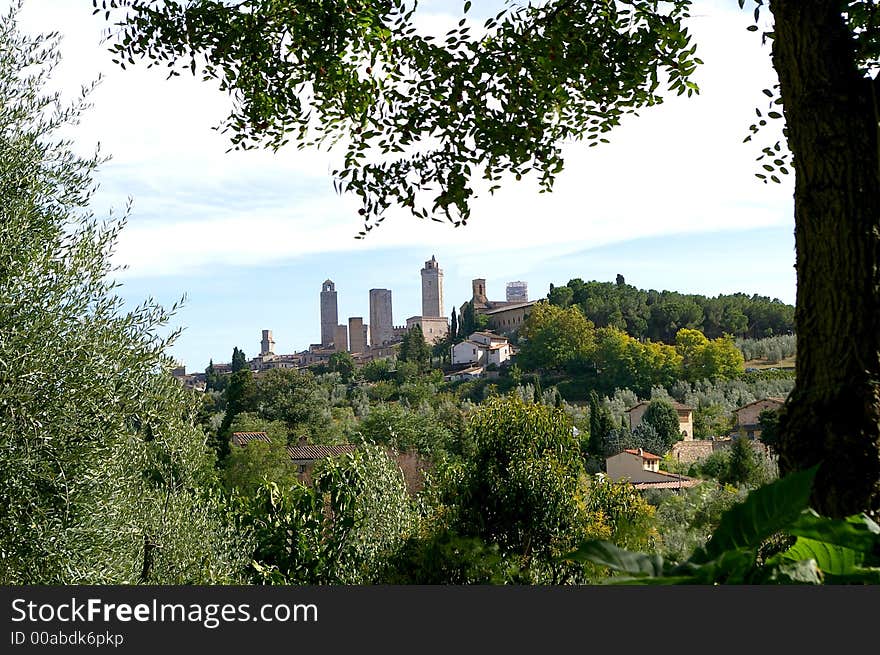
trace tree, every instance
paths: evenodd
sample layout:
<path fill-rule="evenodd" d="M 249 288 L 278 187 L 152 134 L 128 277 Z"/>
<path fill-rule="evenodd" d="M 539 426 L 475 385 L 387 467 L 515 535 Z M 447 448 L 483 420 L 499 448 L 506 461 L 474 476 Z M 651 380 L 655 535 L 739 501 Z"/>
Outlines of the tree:
<path fill-rule="evenodd" d="M 397 404 L 381 404 L 373 407 L 360 423 L 359 430 L 367 442 L 388 446 L 402 452 L 413 450 L 430 457 L 445 453 L 448 449 L 452 439 L 450 431 L 436 421 L 433 413 L 426 414 L 416 411 L 406 409 Z"/>
<path fill-rule="evenodd" d="M 351 137 L 345 165 L 337 174 L 342 188 L 360 194 L 368 224 L 394 202 L 423 217 L 439 213 L 460 224 L 468 219 L 472 175 L 479 171 L 496 185 L 507 171 L 519 179 L 528 167 L 548 190 L 562 165 L 559 142 L 574 137 L 596 143 L 628 113 L 656 102 L 661 69 L 671 91 L 691 94 L 697 88 L 689 78 L 698 62 L 684 23 L 692 4 L 687 0 L 662 3 L 635 0 L 628 5 L 560 0 L 537 6 L 514 3 L 484 25 L 491 38 L 470 39 L 467 26 L 453 29 L 440 47 L 410 29 L 413 12 L 404 4 L 367 1 L 356 11 L 294 11 L 296 0 L 268 5 L 166 2 L 159 9 L 128 0 L 114 13 L 122 26 L 114 50 L 119 62 L 142 57 L 196 67 L 196 56 L 206 57 L 205 76 L 218 78 L 235 100 L 228 126 L 236 146 L 281 145 L 293 130 L 302 130 L 301 143 L 308 143 L 310 124 L 321 125 L 317 138 Z M 863 0 L 756 0 L 756 19 L 764 5 L 773 13 L 772 54 L 782 111 L 771 109 L 768 119 L 784 119 L 795 179 L 795 225 L 799 351 L 796 388 L 781 415 L 779 448 L 782 473 L 822 464 L 814 482 L 813 504 L 821 511 L 839 517 L 880 506 L 880 267 L 875 266 L 880 248 L 880 152 L 876 122 L 877 81 L 872 76 L 880 58 L 876 3 Z M 389 161 L 379 159 L 429 137 L 430 149 Z M 774 145 L 768 167 L 788 172 Z M 675 328 L 697 326 L 686 307 Z M 425 188 L 438 189 L 431 204 L 416 197 Z M 376 161 L 364 156 L 375 145 Z"/>
<path fill-rule="evenodd" d="M 248 367 L 245 353 L 237 347 L 234 347 L 231 363 L 231 372 L 235 373 Z"/>
<path fill-rule="evenodd" d="M 416 364 L 419 372 L 423 372 L 430 367 L 431 349 L 424 337 L 421 327 L 419 325 L 415 325 L 404 335 L 397 358 L 402 362 L 410 362 Z"/>
<path fill-rule="evenodd" d="M 256 386 L 251 371 L 247 369 L 241 369 L 231 375 L 230 381 L 226 391 L 227 403 L 226 411 L 220 427 L 211 444 L 216 453 L 219 464 L 223 463 L 230 453 L 231 425 L 239 413 L 253 411 L 256 407 Z"/>
<path fill-rule="evenodd" d="M 701 331 L 690 329 L 682 329 L 676 333 L 676 350 L 682 358 L 682 365 L 685 378 L 691 381 L 705 379 L 716 380 L 737 378 L 744 370 L 744 359 L 742 353 L 736 346 L 732 336 L 726 335 L 710 341 Z"/>
<path fill-rule="evenodd" d="M 335 372 L 339 373 L 343 382 L 347 383 L 351 381 L 355 372 L 355 363 L 351 354 L 345 351 L 341 351 L 332 354 L 329 359 L 328 366 L 330 372 Z"/>
<path fill-rule="evenodd" d="M 467 432 L 475 445 L 473 454 L 469 457 L 460 495 L 461 534 L 479 537 L 488 543 L 498 543 L 501 554 L 517 554 L 525 570 L 534 564 L 532 560 L 545 560 L 575 543 L 583 532 L 582 518 L 578 503 L 580 482 L 583 471 L 578 442 L 572 433 L 570 422 L 562 411 L 541 404 L 528 404 L 513 396 L 493 399 L 484 404 L 468 423 Z"/>
<path fill-rule="evenodd" d="M 384 558 L 398 548 L 415 529 L 416 519 L 400 467 L 378 446 L 362 446 L 357 451 L 322 460 L 312 471 L 313 486 L 298 485 L 285 489 L 274 483 L 266 483 L 242 505 L 243 522 L 254 532 L 256 541 L 253 576 L 255 582 L 290 585 L 303 584 L 371 584 L 382 566 Z"/>
<path fill-rule="evenodd" d="M 532 310 L 520 329 L 521 347 L 517 362 L 526 370 L 560 370 L 577 371 L 586 367 L 595 349 L 595 337 L 592 323 L 588 321 L 577 307 L 562 308 L 545 302 L 540 302 L 532 306 Z"/>
<path fill-rule="evenodd" d="M 719 481 L 724 484 L 757 486 L 763 482 L 761 463 L 757 454 L 748 439 L 739 438 L 734 440 L 731 447 L 726 469 L 719 477 Z"/>
<path fill-rule="evenodd" d="M 297 472 L 287 451 L 287 429 L 282 421 L 271 422 L 260 419 L 249 413 L 243 413 L 236 416 L 230 428 L 230 432 L 266 432 L 269 441 L 254 439 L 242 446 L 233 448 L 224 462 L 223 477 L 227 490 L 249 495 L 256 493 L 258 488 L 266 481 L 276 483 L 282 488 L 289 488 L 298 483 Z"/>
<path fill-rule="evenodd" d="M 773 451 L 778 447 L 779 431 L 779 411 L 772 409 L 763 409 L 758 416 L 758 424 L 761 430 L 760 441 Z"/>
<path fill-rule="evenodd" d="M 224 391 L 228 383 L 228 377 L 217 373 L 213 363 L 212 358 L 205 370 L 206 391 Z"/>
<path fill-rule="evenodd" d="M 88 95 L 67 106 L 53 91 L 52 73 L 60 60 L 56 36 L 18 34 L 16 8 L 0 15 L 0 206 L 0 475 L 0 580 L 5 585 L 131 584 L 226 584 L 240 582 L 248 550 L 248 539 L 238 532 L 217 487 L 217 481 L 204 433 L 195 424 L 198 399 L 171 377 L 167 349 L 177 332 L 167 328 L 172 313 L 149 300 L 128 312 L 114 290 L 112 254 L 126 217 L 97 218 L 87 211 L 102 156 L 81 157 L 70 144 Z"/>
<path fill-rule="evenodd" d="M 589 397 L 589 453 L 593 456 L 599 458 L 605 458 L 605 441 L 608 435 L 615 429 L 614 420 L 609 410 L 601 404 L 598 395 L 595 391 L 591 391 Z"/>
<path fill-rule="evenodd" d="M 682 438 L 677 411 L 669 402 L 661 399 L 655 399 L 650 402 L 642 417 L 642 421 L 652 426 L 656 432 L 657 436 L 664 448 L 663 452 L 655 453 L 662 456 L 677 442 Z"/>
<path fill-rule="evenodd" d="M 453 306 L 451 317 L 451 324 L 449 336 L 450 340 L 453 344 L 460 342 L 459 335 L 459 330 L 457 313 L 455 308 Z"/>
<path fill-rule="evenodd" d="M 256 385 L 255 400 L 260 416 L 270 421 L 279 420 L 286 424 L 290 433 L 299 435 L 326 427 L 331 422 L 330 401 L 312 371 L 301 371 L 293 369 L 271 369 L 261 375 Z"/>

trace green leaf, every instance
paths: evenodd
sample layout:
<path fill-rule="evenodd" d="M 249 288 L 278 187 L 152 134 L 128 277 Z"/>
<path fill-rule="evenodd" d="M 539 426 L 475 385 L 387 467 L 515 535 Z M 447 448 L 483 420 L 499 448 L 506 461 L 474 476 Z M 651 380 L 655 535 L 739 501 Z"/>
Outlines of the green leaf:
<path fill-rule="evenodd" d="M 717 558 L 727 551 L 744 548 L 756 550 L 763 540 L 776 533 L 787 530 L 808 507 L 812 484 L 818 465 L 804 471 L 795 472 L 751 492 L 744 502 L 733 507 L 722 515 L 719 526 L 705 546 L 704 552 L 695 554 L 694 561 L 707 561 Z"/>
<path fill-rule="evenodd" d="M 813 560 L 821 571 L 834 575 L 846 575 L 854 573 L 859 568 L 864 559 L 863 555 L 851 549 L 807 538 L 799 537 L 794 545 L 784 552 L 773 558 L 774 561 L 784 560 L 795 561 L 802 561 Z"/>
<path fill-rule="evenodd" d="M 580 562 L 590 562 L 638 577 L 659 577 L 663 575 L 663 558 L 658 555 L 650 555 L 642 553 L 634 553 L 620 548 L 610 542 L 598 540 L 590 540 L 582 543 L 577 550 L 562 557 L 562 559 Z"/>
<path fill-rule="evenodd" d="M 781 584 L 810 584 L 817 585 L 822 583 L 822 576 L 818 569 L 815 561 L 811 559 L 803 561 L 782 561 L 777 565 L 772 567 L 769 574 L 762 581 L 762 583 Z"/>
<path fill-rule="evenodd" d="M 799 516 L 788 531 L 792 535 L 847 548 L 863 554 L 870 554 L 876 552 L 880 549 L 880 526 L 864 514 L 850 517 L 843 520 L 819 516 L 814 510 L 807 510 Z"/>

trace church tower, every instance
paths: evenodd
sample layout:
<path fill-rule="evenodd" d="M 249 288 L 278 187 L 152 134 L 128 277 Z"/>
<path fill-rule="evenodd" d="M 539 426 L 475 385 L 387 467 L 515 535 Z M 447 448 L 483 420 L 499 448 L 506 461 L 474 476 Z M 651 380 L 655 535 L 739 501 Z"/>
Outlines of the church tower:
<path fill-rule="evenodd" d="M 327 347 L 335 341 L 338 323 L 337 302 L 337 293 L 333 281 L 328 279 L 323 282 L 320 298 L 321 340 L 321 346 Z"/>
<path fill-rule="evenodd" d="M 443 273 L 433 254 L 431 260 L 427 261 L 424 267 L 421 271 L 422 285 L 422 317 L 444 317 L 443 296 Z"/>

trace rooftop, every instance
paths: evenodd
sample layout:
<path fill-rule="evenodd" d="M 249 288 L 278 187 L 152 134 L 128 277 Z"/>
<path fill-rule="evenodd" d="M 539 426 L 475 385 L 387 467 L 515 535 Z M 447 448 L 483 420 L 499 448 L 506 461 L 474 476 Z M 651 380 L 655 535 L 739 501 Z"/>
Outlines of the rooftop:
<path fill-rule="evenodd" d="M 662 458 L 657 455 L 641 449 L 627 449 L 622 451 L 633 455 L 640 456 L 644 459 L 649 460 L 659 460 Z"/>
<path fill-rule="evenodd" d="M 505 303 L 500 307 L 494 309 L 483 311 L 482 314 L 486 315 L 490 315 L 506 311 L 533 306 L 537 301 L 528 301 L 526 302 Z M 503 301 L 498 301 L 499 305 Z"/>
<path fill-rule="evenodd" d="M 234 432 L 232 435 L 233 444 L 243 446 L 252 441 L 259 441 L 270 442 L 266 432 Z"/>
<path fill-rule="evenodd" d="M 352 444 L 344 444 L 340 445 L 306 445 L 288 446 L 287 451 L 292 460 L 315 460 L 342 454 L 352 452 L 356 449 L 356 445 Z"/>
<path fill-rule="evenodd" d="M 785 398 L 775 397 L 768 397 L 766 398 L 762 398 L 746 404 L 739 407 L 733 411 L 738 411 L 759 403 L 768 401 L 777 403 L 781 405 L 785 403 Z"/>

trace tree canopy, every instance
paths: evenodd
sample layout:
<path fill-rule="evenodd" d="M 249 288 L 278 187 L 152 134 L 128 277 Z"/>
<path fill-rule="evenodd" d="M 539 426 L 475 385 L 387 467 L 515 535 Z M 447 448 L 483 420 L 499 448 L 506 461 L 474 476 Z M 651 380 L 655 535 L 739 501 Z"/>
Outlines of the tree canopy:
<path fill-rule="evenodd" d="M 80 157 L 71 147 L 69 136 L 84 108 L 84 97 L 67 106 L 49 90 L 59 55 L 56 38 L 44 35 L 22 36 L 17 30 L 15 10 L 0 16 L 0 272 L 0 494 L 0 578 L 3 584 L 209 584 L 238 582 L 246 563 L 247 539 L 236 530 L 221 496 L 204 433 L 194 423 L 198 401 L 171 376 L 165 333 L 172 313 L 150 301 L 126 311 L 115 289 L 110 258 L 126 218 L 99 219 L 86 211 L 101 156 Z"/>

